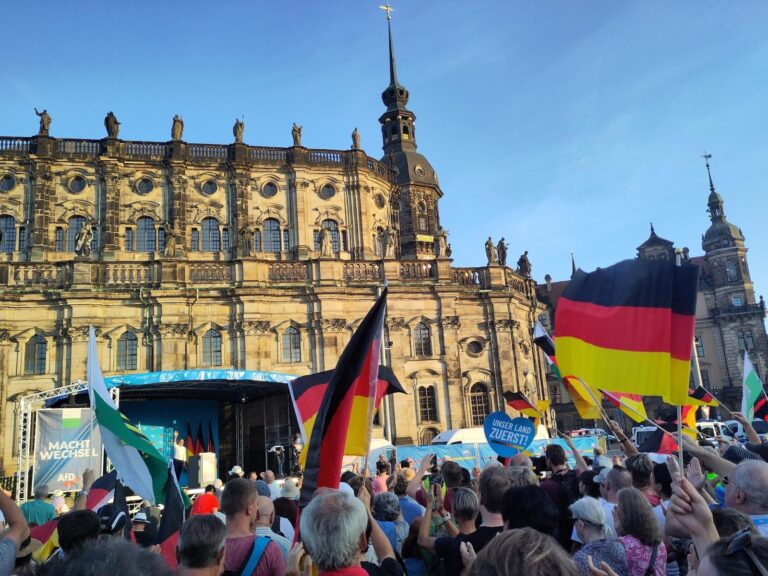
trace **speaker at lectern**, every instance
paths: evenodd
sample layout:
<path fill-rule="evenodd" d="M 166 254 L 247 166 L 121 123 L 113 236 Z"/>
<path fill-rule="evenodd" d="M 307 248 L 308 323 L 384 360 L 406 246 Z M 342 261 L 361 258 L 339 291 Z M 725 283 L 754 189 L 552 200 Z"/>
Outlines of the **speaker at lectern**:
<path fill-rule="evenodd" d="M 189 488 L 200 488 L 213 483 L 217 477 L 217 463 L 216 454 L 211 452 L 205 452 L 195 456 L 191 456 L 188 461 L 188 480 Z"/>

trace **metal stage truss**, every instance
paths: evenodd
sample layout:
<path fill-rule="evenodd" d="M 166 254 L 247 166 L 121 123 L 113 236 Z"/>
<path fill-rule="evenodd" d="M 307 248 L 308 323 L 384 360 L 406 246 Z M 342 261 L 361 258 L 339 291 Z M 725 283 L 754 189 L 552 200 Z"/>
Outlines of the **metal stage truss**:
<path fill-rule="evenodd" d="M 36 393 L 21 397 L 18 401 L 18 464 L 17 479 L 16 502 L 20 504 L 27 500 L 29 492 L 29 474 L 32 463 L 31 452 L 33 441 L 32 435 L 33 429 L 33 415 L 36 410 L 45 407 L 46 402 L 66 396 L 87 392 L 88 388 L 87 382 L 78 380 L 73 383 L 50 390 Z M 109 390 L 115 402 L 119 407 L 119 400 L 120 390 L 118 386 Z"/>

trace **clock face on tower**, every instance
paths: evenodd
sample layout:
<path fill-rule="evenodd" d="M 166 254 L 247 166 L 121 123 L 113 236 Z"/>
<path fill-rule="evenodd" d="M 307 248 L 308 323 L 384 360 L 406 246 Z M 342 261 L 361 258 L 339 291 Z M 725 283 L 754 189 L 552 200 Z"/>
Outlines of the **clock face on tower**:
<path fill-rule="evenodd" d="M 721 241 L 722 246 L 728 246 L 730 243 L 729 239 L 724 237 Z"/>

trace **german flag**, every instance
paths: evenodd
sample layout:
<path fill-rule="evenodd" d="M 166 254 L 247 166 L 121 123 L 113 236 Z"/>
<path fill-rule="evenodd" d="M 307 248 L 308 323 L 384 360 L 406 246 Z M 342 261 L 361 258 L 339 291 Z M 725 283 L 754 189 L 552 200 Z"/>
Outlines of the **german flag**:
<path fill-rule="evenodd" d="M 197 433 L 195 444 L 195 455 L 199 455 L 201 453 L 205 451 L 205 445 L 202 426 L 202 424 L 199 420 L 198 424 Z"/>
<path fill-rule="evenodd" d="M 516 410 L 517 410 L 526 416 L 539 416 L 540 414 L 537 408 L 522 392 L 504 391 L 503 396 L 507 405 Z"/>
<path fill-rule="evenodd" d="M 642 453 L 674 454 L 678 452 L 678 444 L 675 439 L 675 433 L 677 429 L 677 423 L 660 422 L 659 424 L 664 430 L 657 429 L 638 447 L 638 451 Z"/>
<path fill-rule="evenodd" d="M 374 406 L 377 390 L 381 337 L 386 308 L 387 287 L 381 295 L 361 323 L 342 353 L 325 390 L 308 439 L 300 499 L 300 509 L 308 504 L 316 489 L 324 487 L 339 488 L 342 461 L 350 434 L 365 444 L 364 453 L 369 449 Z"/>
<path fill-rule="evenodd" d="M 597 389 L 649 396 L 662 396 L 669 404 L 686 405 L 695 315 L 698 267 L 694 265 L 677 266 L 671 261 L 649 261 L 637 259 L 624 261 L 588 274 L 578 270 L 558 302 L 556 313 L 557 334 L 555 340 L 559 369 L 564 376 L 576 376 Z"/>
<path fill-rule="evenodd" d="M 683 426 L 683 432 L 695 441 L 697 437 L 696 418 L 697 407 L 690 405 L 682 406 L 681 413 L 681 418 Z"/>
<path fill-rule="evenodd" d="M 180 489 L 171 465 L 164 488 L 165 495 L 163 512 L 158 530 L 158 541 L 160 548 L 160 553 L 168 566 L 175 570 L 177 566 L 176 550 L 181 527 L 185 520 L 186 509 L 190 504 L 189 500 Z"/>
<path fill-rule="evenodd" d="M 330 380 L 333 374 L 332 370 L 296 378 L 291 382 L 290 389 L 298 422 L 305 440 L 310 436 L 319 409 Z M 385 366 L 379 364 L 376 396 L 374 404 L 374 411 L 378 410 L 384 396 L 395 393 L 405 393 L 404 389 L 392 370 Z M 365 455 L 368 448 L 366 438 L 348 436 L 345 448 L 345 455 Z M 306 459 L 307 450 L 301 452 L 300 459 L 302 464 Z"/>
<path fill-rule="evenodd" d="M 189 421 L 186 424 L 187 433 L 184 444 L 186 449 L 187 457 L 188 458 L 196 454 L 195 449 L 195 441 L 192 435 L 191 427 Z"/>
<path fill-rule="evenodd" d="M 701 386 L 697 386 L 696 388 L 689 388 L 688 394 L 689 398 L 687 403 L 691 405 L 702 406 L 719 406 L 719 402 L 715 399 L 711 393 Z"/>
<path fill-rule="evenodd" d="M 208 422 L 208 440 L 206 448 L 206 451 L 210 453 L 215 453 L 215 447 L 213 429 L 211 419 Z"/>
<path fill-rule="evenodd" d="M 603 391 L 604 398 L 618 408 L 630 418 L 638 423 L 646 421 L 648 418 L 641 396 L 633 394 L 629 394 L 617 392 L 609 392 Z"/>

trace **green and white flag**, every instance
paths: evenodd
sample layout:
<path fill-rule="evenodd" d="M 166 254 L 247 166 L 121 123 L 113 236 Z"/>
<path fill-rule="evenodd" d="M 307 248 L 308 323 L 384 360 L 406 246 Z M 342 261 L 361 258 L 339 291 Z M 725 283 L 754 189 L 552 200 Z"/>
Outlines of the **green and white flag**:
<path fill-rule="evenodd" d="M 746 351 L 745 350 L 744 355 L 743 382 L 743 391 L 741 411 L 750 423 L 754 416 L 754 408 L 755 404 L 763 392 L 763 386 L 754 368 Z"/>
<path fill-rule="evenodd" d="M 90 326 L 87 362 L 87 376 L 89 396 L 100 429 L 102 441 L 107 454 L 117 472 L 118 479 L 138 495 L 154 504 L 164 502 L 164 486 L 168 476 L 168 466 L 162 456 L 146 437 L 116 408 L 106 387 L 98 361 L 94 329 Z"/>

